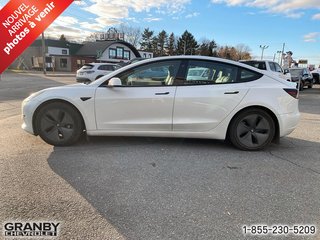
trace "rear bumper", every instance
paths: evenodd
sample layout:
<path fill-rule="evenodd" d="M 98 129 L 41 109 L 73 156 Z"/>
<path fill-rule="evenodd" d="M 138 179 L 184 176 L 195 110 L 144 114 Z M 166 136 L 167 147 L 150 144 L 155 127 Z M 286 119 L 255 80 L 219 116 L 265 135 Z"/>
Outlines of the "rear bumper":
<path fill-rule="evenodd" d="M 294 131 L 298 124 L 300 119 L 300 113 L 298 112 L 294 112 L 292 113 L 284 114 L 280 115 L 280 137 L 284 137 L 284 136 L 288 135 Z"/>

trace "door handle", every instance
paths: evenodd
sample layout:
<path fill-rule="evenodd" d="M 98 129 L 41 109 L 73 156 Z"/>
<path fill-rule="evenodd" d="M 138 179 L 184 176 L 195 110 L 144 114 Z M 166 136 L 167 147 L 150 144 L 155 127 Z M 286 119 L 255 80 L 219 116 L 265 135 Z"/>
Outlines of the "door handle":
<path fill-rule="evenodd" d="M 226 92 L 223 94 L 238 94 L 240 92 L 238 91 L 235 91 L 231 92 Z"/>
<path fill-rule="evenodd" d="M 168 92 L 157 92 L 159 93 L 155 93 L 155 95 L 168 95 L 170 93 Z"/>

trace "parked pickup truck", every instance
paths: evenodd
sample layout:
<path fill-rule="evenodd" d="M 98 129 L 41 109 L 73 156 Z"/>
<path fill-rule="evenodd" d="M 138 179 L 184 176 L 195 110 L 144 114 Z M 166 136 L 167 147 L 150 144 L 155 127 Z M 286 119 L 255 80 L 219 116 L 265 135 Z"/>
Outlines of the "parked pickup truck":
<path fill-rule="evenodd" d="M 264 60 L 241 60 L 240 62 L 257 68 L 263 70 L 267 71 L 271 73 L 276 76 L 288 81 L 292 81 L 290 72 L 287 70 L 283 70 L 281 66 L 277 63 L 272 61 Z"/>

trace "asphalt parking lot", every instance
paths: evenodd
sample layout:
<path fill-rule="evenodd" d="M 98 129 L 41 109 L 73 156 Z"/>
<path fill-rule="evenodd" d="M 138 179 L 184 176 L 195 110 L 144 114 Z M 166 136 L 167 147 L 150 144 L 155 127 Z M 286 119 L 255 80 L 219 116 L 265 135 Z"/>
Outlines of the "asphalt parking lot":
<path fill-rule="evenodd" d="M 265 224 L 269 226 L 279 224 L 291 226 L 295 224 L 317 226 L 317 234 L 310 236 L 299 236 L 289 235 L 278 239 L 320 239 L 320 86 L 310 89 L 305 89 L 300 96 L 300 108 L 302 118 L 297 129 L 290 135 L 282 139 L 280 143 L 260 152 L 248 152 L 240 151 L 221 141 L 190 139 L 105 137 L 91 138 L 71 147 L 54 147 L 46 144 L 39 138 L 30 135 L 21 130 L 20 104 L 22 100 L 32 92 L 48 87 L 74 83 L 74 76 L 44 76 L 40 74 L 6 72 L 2 77 L 0 84 L 0 124 L 1 128 L 0 141 L 0 220 L 2 224 L 8 221 L 56 221 L 62 223 L 58 239 L 182 239 L 186 240 L 203 239 L 276 239 L 271 235 L 263 237 L 244 235 L 242 229 L 243 225 Z"/>

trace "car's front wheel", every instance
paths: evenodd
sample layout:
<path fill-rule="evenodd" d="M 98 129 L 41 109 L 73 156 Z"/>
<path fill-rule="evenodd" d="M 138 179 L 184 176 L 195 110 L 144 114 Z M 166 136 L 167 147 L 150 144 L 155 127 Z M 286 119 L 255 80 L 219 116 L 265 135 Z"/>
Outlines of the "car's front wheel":
<path fill-rule="evenodd" d="M 35 127 L 37 132 L 42 139 L 49 144 L 56 146 L 63 146 L 70 145 L 78 141 L 83 132 L 84 126 L 82 118 L 78 111 L 74 107 L 69 104 L 61 102 L 53 102 L 45 105 L 41 107 L 37 114 L 35 118 Z"/>
<path fill-rule="evenodd" d="M 271 143 L 275 135 L 275 124 L 272 118 L 266 111 L 256 108 L 252 109 L 248 109 L 241 112 L 231 121 L 229 131 L 229 138 L 232 144 L 236 147 L 242 150 L 259 150 L 264 148 Z"/>

